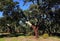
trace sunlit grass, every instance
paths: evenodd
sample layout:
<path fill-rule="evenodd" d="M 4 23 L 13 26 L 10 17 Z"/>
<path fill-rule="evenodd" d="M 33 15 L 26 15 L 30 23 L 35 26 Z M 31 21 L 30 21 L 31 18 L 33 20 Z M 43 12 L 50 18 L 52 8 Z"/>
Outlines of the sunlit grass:
<path fill-rule="evenodd" d="M 4 38 L 0 38 L 0 41 L 5 41 L 5 39 Z"/>
<path fill-rule="evenodd" d="M 56 37 L 49 37 L 45 39 L 45 38 L 42 37 L 44 36 L 39 36 L 38 40 L 36 40 L 35 36 L 20 36 L 18 37 L 12 37 L 0 38 L 0 41 L 54 41 L 52 40 L 56 41 L 60 41 L 60 38 Z"/>

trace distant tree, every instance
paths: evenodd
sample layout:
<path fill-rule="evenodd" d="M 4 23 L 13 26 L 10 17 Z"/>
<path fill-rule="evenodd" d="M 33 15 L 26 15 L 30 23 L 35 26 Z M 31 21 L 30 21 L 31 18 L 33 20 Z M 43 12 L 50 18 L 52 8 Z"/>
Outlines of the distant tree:
<path fill-rule="evenodd" d="M 20 19 L 26 16 L 24 14 L 23 11 L 20 9 L 19 5 L 18 5 L 19 3 L 18 2 L 13 2 L 13 0 L 9 0 L 9 1 L 8 0 L 5 0 L 3 1 L 3 0 L 0 0 L 0 11 L 2 11 L 3 12 L 3 18 L 2 18 L 3 20 L 2 20 L 2 22 L 1 22 L 3 26 L 9 24 L 10 25 L 14 24 L 15 27 L 17 26 Z M 5 18 L 3 19 L 3 18 Z M 3 24 L 5 24 L 3 25 Z M 5 20 L 4 20 L 5 19 Z"/>

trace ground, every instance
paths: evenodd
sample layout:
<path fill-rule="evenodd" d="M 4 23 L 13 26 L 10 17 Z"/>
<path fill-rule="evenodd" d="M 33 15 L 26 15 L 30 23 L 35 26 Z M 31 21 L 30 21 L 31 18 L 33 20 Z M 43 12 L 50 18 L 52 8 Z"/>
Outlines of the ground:
<path fill-rule="evenodd" d="M 17 37 L 8 37 L 0 38 L 0 41 L 60 41 L 60 38 L 56 37 L 50 37 L 46 38 L 40 37 L 37 39 L 33 36 L 21 36 Z"/>

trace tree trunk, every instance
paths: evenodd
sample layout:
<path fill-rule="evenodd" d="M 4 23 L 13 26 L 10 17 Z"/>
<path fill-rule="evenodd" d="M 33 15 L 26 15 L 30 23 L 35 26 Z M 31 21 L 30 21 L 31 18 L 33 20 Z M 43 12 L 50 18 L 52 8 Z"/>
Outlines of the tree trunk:
<path fill-rule="evenodd" d="M 38 26 L 33 25 L 28 21 L 26 21 L 27 24 L 31 27 L 32 27 L 35 34 L 36 38 L 38 38 Z"/>
<path fill-rule="evenodd" d="M 37 27 L 34 25 L 30 26 L 33 28 L 36 38 L 38 38 L 39 37 L 38 32 L 38 27 Z"/>

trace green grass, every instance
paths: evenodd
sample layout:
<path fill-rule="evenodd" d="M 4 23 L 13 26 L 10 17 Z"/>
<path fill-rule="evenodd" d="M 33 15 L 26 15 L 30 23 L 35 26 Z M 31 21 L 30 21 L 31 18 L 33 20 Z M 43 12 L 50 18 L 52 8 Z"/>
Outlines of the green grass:
<path fill-rule="evenodd" d="M 5 41 L 5 39 L 4 38 L 0 38 L 0 41 Z"/>

